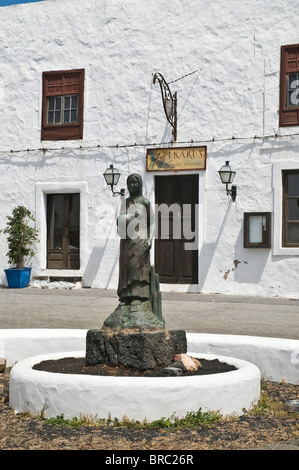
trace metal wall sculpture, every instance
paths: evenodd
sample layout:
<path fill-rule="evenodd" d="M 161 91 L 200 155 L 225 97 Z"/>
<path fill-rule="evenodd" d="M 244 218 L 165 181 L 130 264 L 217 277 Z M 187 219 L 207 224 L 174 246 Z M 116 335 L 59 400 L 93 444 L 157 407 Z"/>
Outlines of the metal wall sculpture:
<path fill-rule="evenodd" d="M 174 137 L 174 141 L 176 141 L 177 135 L 177 93 L 172 94 L 168 85 L 163 76 L 159 73 L 155 73 L 153 80 L 154 85 L 157 79 L 160 85 L 163 105 L 166 117 L 169 123 L 172 127 L 172 133 Z"/>

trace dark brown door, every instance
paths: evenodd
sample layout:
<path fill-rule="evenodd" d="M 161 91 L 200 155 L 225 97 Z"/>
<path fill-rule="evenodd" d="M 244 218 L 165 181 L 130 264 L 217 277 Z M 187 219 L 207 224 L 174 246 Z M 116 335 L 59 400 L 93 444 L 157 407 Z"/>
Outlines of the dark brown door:
<path fill-rule="evenodd" d="M 198 281 L 198 259 L 197 234 L 198 230 L 196 217 L 196 213 L 198 202 L 198 175 L 187 175 L 183 176 L 156 176 L 155 180 L 156 210 L 155 266 L 161 283 L 181 283 L 196 284 Z"/>
<path fill-rule="evenodd" d="M 47 264 L 48 269 L 80 269 L 80 241 L 79 237 L 80 229 L 80 194 L 51 194 L 47 196 Z"/>

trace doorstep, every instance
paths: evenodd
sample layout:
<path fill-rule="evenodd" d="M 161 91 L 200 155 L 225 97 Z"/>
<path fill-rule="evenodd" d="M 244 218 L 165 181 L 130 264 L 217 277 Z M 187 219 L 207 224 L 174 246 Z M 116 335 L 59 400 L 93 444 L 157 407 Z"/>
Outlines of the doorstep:
<path fill-rule="evenodd" d="M 50 288 L 77 288 L 82 287 L 82 276 L 78 276 L 50 275 L 37 275 L 32 277 L 31 287 Z"/>

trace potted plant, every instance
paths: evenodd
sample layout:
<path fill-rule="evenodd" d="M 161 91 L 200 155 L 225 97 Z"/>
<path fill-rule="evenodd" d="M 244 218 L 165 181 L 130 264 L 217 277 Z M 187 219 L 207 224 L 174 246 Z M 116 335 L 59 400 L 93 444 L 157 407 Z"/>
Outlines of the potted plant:
<path fill-rule="evenodd" d="M 15 266 L 15 267 L 5 270 L 8 286 L 12 288 L 20 288 L 27 287 L 29 284 L 32 267 L 25 267 L 26 260 L 34 255 L 33 245 L 38 241 L 38 232 L 34 227 L 30 226 L 30 222 L 35 222 L 35 219 L 32 213 L 26 208 L 20 205 L 14 208 L 11 216 L 6 216 L 7 223 L 3 233 L 7 234 L 8 250 L 7 255 L 9 263 Z"/>

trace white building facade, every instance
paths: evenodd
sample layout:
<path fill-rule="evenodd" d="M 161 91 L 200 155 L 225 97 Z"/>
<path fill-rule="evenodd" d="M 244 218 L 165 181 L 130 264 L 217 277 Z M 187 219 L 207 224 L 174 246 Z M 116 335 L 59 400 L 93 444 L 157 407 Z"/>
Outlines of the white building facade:
<path fill-rule="evenodd" d="M 40 239 L 32 265 L 34 278 L 80 279 L 85 287 L 116 288 L 118 279 L 119 238 L 115 230 L 122 197 L 113 196 L 102 175 L 111 164 L 122 174 L 115 190 L 125 188 L 128 174 L 139 173 L 143 179 L 143 193 L 153 204 L 178 204 L 181 220 L 187 220 L 183 209 L 191 206 L 193 229 L 197 235 L 196 249 L 187 250 L 183 238 L 160 240 L 158 232 L 150 254 L 160 276 L 162 290 L 299 298 L 299 101 L 297 95 L 299 80 L 299 35 L 295 7 L 291 9 L 281 1 L 219 1 L 211 3 L 200 0 L 148 0 L 144 2 L 137 0 L 47 0 L 40 2 L 0 8 L 0 46 L 1 56 L 0 89 L 1 110 L 0 119 L 0 228 L 16 205 L 25 205 L 34 213 Z M 176 99 L 176 139 L 163 107 L 161 89 L 154 75 L 161 73 Z M 220 180 L 218 172 L 228 160 L 236 173 L 233 184 L 238 188 L 235 202 Z M 5 285 L 7 243 L 3 233 L 0 237 L 0 284 Z M 149 166 L 152 154 L 164 162 L 171 149 L 175 166 Z M 200 165 L 187 165 L 193 151 L 198 151 L 202 159 Z"/>

